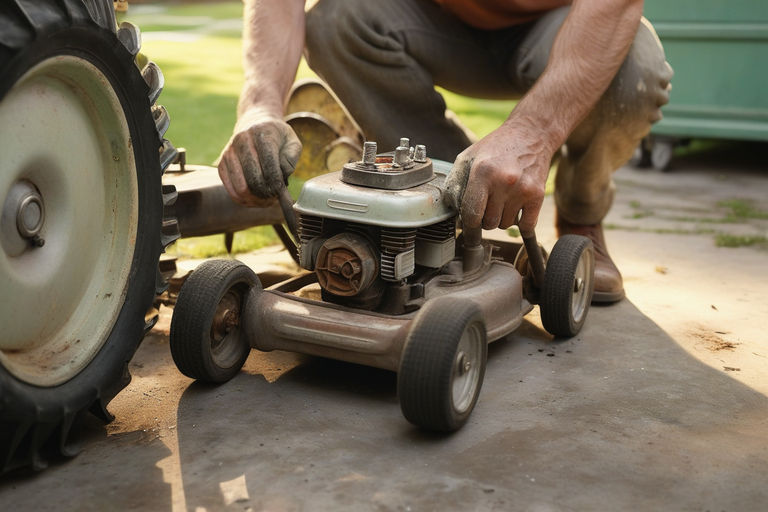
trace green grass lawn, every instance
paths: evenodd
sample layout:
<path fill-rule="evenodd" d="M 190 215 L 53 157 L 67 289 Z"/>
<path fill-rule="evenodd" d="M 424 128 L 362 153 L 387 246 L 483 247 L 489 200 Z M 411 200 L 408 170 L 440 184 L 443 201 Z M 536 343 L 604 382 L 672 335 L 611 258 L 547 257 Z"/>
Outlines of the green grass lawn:
<path fill-rule="evenodd" d="M 142 53 L 160 66 L 164 74 L 166 85 L 160 100 L 169 110 L 172 121 L 167 136 L 176 146 L 186 148 L 188 163 L 213 164 L 230 136 L 235 120 L 236 105 L 243 78 L 241 63 L 241 45 L 242 3 L 238 1 L 184 5 L 146 4 L 130 6 L 128 13 L 119 15 L 119 21 L 129 21 L 139 26 L 143 36 Z M 443 90 L 448 105 L 478 137 L 489 133 L 506 118 L 514 105 L 513 101 L 494 101 L 470 99 Z M 182 257 L 207 257 L 225 253 L 223 234 L 214 236 L 180 240 L 171 251 Z M 270 227 L 258 227 L 236 233 L 233 251 L 238 252 L 249 251 L 264 245 L 279 242 Z M 303 60 L 297 74 L 297 79 L 314 76 Z"/>

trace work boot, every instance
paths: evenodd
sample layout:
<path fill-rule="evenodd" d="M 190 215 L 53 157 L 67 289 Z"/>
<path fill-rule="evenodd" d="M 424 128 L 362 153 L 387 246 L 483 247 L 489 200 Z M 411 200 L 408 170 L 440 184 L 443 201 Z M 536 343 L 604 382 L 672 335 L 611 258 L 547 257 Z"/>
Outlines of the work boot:
<path fill-rule="evenodd" d="M 558 237 L 568 234 L 574 234 L 587 237 L 592 241 L 595 252 L 595 269 L 594 278 L 595 282 L 594 293 L 592 303 L 612 303 L 621 300 L 624 296 L 623 282 L 621 274 L 608 253 L 601 223 L 590 225 L 580 225 L 570 223 L 557 214 L 556 219 L 556 228 Z"/>

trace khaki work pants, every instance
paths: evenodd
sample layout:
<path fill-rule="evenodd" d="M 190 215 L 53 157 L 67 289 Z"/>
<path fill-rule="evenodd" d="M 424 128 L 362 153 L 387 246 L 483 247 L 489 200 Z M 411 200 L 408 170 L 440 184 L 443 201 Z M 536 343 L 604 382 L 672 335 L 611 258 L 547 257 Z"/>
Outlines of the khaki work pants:
<path fill-rule="evenodd" d="M 409 137 L 413 143 L 425 144 L 431 157 L 451 161 L 473 141 L 453 117 L 447 116 L 444 98 L 435 90 L 434 85 L 471 97 L 497 99 L 519 98 L 533 85 L 545 68 L 554 39 L 568 12 L 568 7 L 553 10 L 537 20 L 507 29 L 488 31 L 471 28 L 429 0 L 320 0 L 307 14 L 306 53 L 309 64 L 332 88 L 361 127 L 367 139 L 377 141 L 380 148 L 395 148 L 400 137 Z M 668 87 L 672 74 L 657 36 L 645 18 L 626 59 L 608 89 L 591 112 L 569 137 L 558 165 L 555 187 L 555 198 L 558 212 L 565 220 L 578 224 L 595 224 L 601 222 L 611 206 L 613 195 L 612 173 L 627 161 L 652 124 L 661 118 L 660 107 L 668 101 Z"/>

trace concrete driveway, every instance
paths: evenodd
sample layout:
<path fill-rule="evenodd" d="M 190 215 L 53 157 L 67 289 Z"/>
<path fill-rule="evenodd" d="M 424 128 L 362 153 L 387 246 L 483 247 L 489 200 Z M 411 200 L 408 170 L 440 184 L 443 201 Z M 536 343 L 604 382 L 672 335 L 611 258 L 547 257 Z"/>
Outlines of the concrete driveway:
<path fill-rule="evenodd" d="M 427 435 L 411 427 L 400 415 L 394 374 L 365 367 L 284 353 L 253 353 L 239 377 L 220 387 L 200 386 L 178 373 L 171 360 L 166 332 L 169 314 L 145 341 L 131 364 L 134 381 L 109 406 L 118 419 L 105 429 L 95 424 L 86 430 L 82 454 L 32 477 L 16 477 L 0 484 L 1 510 L 401 510 L 765 510 L 768 505 L 768 305 L 768 250 L 764 244 L 735 248 L 716 247 L 718 232 L 768 237 L 768 169 L 765 144 L 741 146 L 745 153 L 711 153 L 678 160 L 669 174 L 625 168 L 616 173 L 617 195 L 606 234 L 611 252 L 624 274 L 628 299 L 611 307 L 594 307 L 579 337 L 556 343 L 542 328 L 536 310 L 516 333 L 491 345 L 485 381 L 478 406 L 464 429 L 451 436 Z M 554 241 L 552 201 L 548 201 L 540 221 L 539 237 L 548 248 Z M 243 255 L 258 268 L 265 256 Z M 267 255 L 271 263 L 284 256 Z"/>

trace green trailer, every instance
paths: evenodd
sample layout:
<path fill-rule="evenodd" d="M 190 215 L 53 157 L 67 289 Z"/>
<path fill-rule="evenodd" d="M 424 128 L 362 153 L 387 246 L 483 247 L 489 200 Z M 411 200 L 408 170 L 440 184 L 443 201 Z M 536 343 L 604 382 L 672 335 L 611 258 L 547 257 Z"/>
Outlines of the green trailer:
<path fill-rule="evenodd" d="M 675 72 L 670 103 L 663 109 L 664 119 L 656 124 L 636 156 L 657 168 L 666 169 L 676 144 L 689 138 L 706 138 L 768 141 L 768 0 L 645 0 L 644 14 L 653 24 L 663 44 L 667 57 Z"/>

